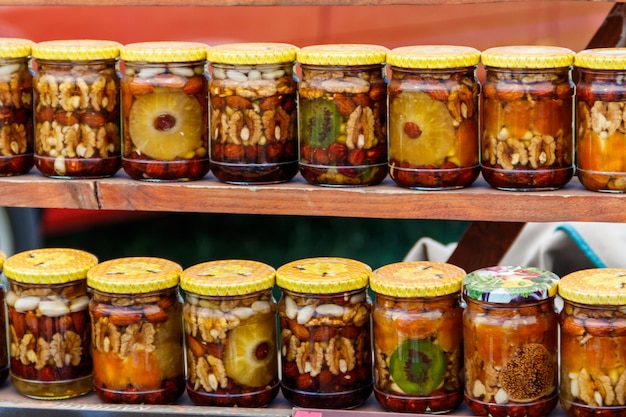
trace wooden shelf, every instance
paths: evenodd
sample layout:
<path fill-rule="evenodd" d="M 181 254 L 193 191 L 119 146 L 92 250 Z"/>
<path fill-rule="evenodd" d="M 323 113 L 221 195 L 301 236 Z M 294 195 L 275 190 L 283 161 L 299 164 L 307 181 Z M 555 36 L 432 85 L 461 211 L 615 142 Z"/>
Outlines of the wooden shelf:
<path fill-rule="evenodd" d="M 222 184 L 210 176 L 200 181 L 160 183 L 136 181 L 122 175 L 100 180 L 64 180 L 48 178 L 36 173 L 21 176 L 0 178 L 0 206 L 113 210 L 224 213 L 379 218 L 432 219 L 448 220 L 537 222 L 560 221 L 587 221 L 626 222 L 626 194 L 607 194 L 588 191 L 575 179 L 563 189 L 555 191 L 514 192 L 491 189 L 481 178 L 471 187 L 459 190 L 443 191 L 419 191 L 400 188 L 388 178 L 381 186 L 344 188 L 310 186 L 299 176 L 289 183 L 272 185 L 245 186 Z"/>

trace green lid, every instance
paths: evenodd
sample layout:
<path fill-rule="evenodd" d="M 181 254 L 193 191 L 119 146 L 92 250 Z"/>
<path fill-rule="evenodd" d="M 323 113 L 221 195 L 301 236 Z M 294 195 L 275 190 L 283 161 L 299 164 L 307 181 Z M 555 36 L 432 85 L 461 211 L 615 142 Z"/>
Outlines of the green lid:
<path fill-rule="evenodd" d="M 493 266 L 477 270 L 465 276 L 463 280 L 463 296 L 480 301 L 496 303 L 513 303 L 545 300 L 556 295 L 559 278 L 556 274 L 539 268 L 520 266 Z"/>

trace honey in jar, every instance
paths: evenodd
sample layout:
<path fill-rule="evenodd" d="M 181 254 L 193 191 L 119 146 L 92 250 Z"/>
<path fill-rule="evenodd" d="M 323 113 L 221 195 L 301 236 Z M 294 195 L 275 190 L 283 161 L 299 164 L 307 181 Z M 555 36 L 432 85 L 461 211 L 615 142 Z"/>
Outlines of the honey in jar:
<path fill-rule="evenodd" d="M 282 372 L 281 389 L 285 398 L 295 406 L 314 408 L 354 408 L 363 403 L 372 393 L 372 361 L 370 321 L 371 315 L 371 305 L 366 292 L 371 268 L 362 262 L 344 258 L 322 257 L 291 261 L 276 270 L 276 281 L 283 294 L 278 305 L 280 332 L 280 353 Z"/>
<path fill-rule="evenodd" d="M 481 60 L 486 70 L 486 79 L 483 85 L 483 128 L 481 140 L 481 171 L 485 180 L 493 187 L 506 190 L 546 190 L 562 188 L 573 177 L 573 111 L 574 87 L 571 77 L 574 53 L 567 48 L 542 46 L 508 46 L 492 48 L 482 52 Z"/>
<path fill-rule="evenodd" d="M 272 296 L 276 271 L 268 265 L 255 261 L 233 259 L 212 261 L 198 264 L 183 270 L 180 287 L 185 291 L 185 302 L 183 312 L 186 342 L 187 378 L 187 392 L 191 400 L 198 405 L 238 407 L 265 407 L 277 396 L 279 389 L 277 341 L 276 304 Z"/>
<path fill-rule="evenodd" d="M 461 282 L 466 273 L 460 268 L 446 263 L 420 261 L 389 264 L 374 270 L 370 279 L 370 286 L 375 295 L 372 313 L 373 322 L 374 378 L 374 391 L 377 401 L 387 410 L 397 412 L 424 413 L 441 413 L 453 411 L 463 400 L 463 355 L 462 320 L 463 310 L 460 304 Z"/>
<path fill-rule="evenodd" d="M 10 285 L 6 299 L 8 313 L 11 381 L 17 391 L 26 396 L 39 399 L 64 399 L 86 394 L 92 390 L 91 326 L 88 310 L 89 300 L 86 283 L 87 272 L 99 262 L 95 256 L 83 250 L 47 248 L 16 253 L 5 261 L 4 271 Z"/>
<path fill-rule="evenodd" d="M 557 290 L 558 276 L 551 272 L 539 268 L 515 266 L 495 266 L 480 269 L 469 274 L 464 278 L 462 291 L 466 307 L 463 317 L 464 358 L 465 376 L 465 402 L 473 413 L 480 416 L 537 417 L 547 416 L 558 404 L 558 318 L 554 302 Z"/>
<path fill-rule="evenodd" d="M 87 282 L 91 296 L 89 307 L 92 327 L 93 387 L 98 397 L 106 403 L 149 404 L 168 404 L 176 402 L 184 391 L 184 355 L 182 325 L 182 306 L 178 291 L 179 278 L 182 268 L 172 261 L 153 257 L 127 257 L 102 262 L 88 272 Z"/>

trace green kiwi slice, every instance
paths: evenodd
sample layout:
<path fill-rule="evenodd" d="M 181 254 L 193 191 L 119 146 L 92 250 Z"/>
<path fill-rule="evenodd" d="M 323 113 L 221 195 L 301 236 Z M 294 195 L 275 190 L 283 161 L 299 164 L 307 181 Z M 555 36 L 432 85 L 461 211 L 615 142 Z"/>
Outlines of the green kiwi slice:
<path fill-rule="evenodd" d="M 397 385 L 407 394 L 418 395 L 425 395 L 429 394 L 439 387 L 443 381 L 446 372 L 447 362 L 445 354 L 441 348 L 428 340 L 422 339 L 408 339 L 401 343 L 391 355 L 389 369 L 392 376 Z"/>
<path fill-rule="evenodd" d="M 302 138 L 305 143 L 314 148 L 325 148 L 335 141 L 340 132 L 341 120 L 341 115 L 336 106 L 333 100 L 328 100 L 322 98 L 311 100 L 305 100 L 303 104 L 301 121 L 302 125 Z"/>

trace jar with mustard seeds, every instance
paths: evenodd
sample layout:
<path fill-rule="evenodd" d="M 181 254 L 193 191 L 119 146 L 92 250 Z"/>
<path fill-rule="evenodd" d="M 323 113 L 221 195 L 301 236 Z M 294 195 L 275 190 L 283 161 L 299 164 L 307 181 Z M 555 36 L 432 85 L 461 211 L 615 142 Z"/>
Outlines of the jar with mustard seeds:
<path fill-rule="evenodd" d="M 182 305 L 178 291 L 179 279 L 182 269 L 177 263 L 164 259 L 152 257 L 127 257 L 102 262 L 88 272 L 87 282 L 91 297 L 89 308 L 92 323 L 93 387 L 98 397 L 106 403 L 147 404 L 174 404 L 185 390 L 184 354 L 182 324 Z"/>
<path fill-rule="evenodd" d="M 0 104 L 3 108 L 0 112 L 0 161 L 0 176 L 8 176 L 26 174 L 34 165 L 33 155 L 34 149 L 32 75 L 30 68 L 30 60 L 33 42 L 25 39 L 11 38 L 0 38 Z"/>
<path fill-rule="evenodd" d="M 357 407 L 369 397 L 372 391 L 372 371 L 371 330 L 371 305 L 366 292 L 371 269 L 368 265 L 352 259 L 329 257 L 319 257 L 293 261 L 278 268 L 276 272 L 276 283 L 283 293 L 278 305 L 280 340 L 280 353 L 282 373 L 281 388 L 284 397 L 295 406 L 317 408 L 344 409 Z"/>
<path fill-rule="evenodd" d="M 450 189 L 470 186 L 476 179 L 480 171 L 479 158 L 479 99 L 480 87 L 475 71 L 480 60 L 480 51 L 470 47 L 438 45 L 396 47 L 388 53 L 387 62 L 391 69 L 391 76 L 388 89 L 389 99 L 388 121 L 389 125 L 389 175 L 400 186 L 417 189 Z"/>
<path fill-rule="evenodd" d="M 276 304 L 272 296 L 276 272 L 271 266 L 255 261 L 234 259 L 210 261 L 192 266 L 183 271 L 180 284 L 185 293 L 185 300 L 183 313 L 186 342 L 187 378 L 187 394 L 195 404 L 207 406 L 250 407 L 266 407 L 276 396 L 280 390 L 278 368 Z"/>
<path fill-rule="evenodd" d="M 574 86 L 571 77 L 571 72 L 575 53 L 567 48 L 544 46 L 506 46 L 487 49 L 481 53 L 481 59 L 486 71 L 486 79 L 483 84 L 483 128 L 481 140 L 481 171 L 484 178 L 491 186 L 499 189 L 524 191 L 537 190 L 548 190 L 561 188 L 571 180 L 574 171 L 573 156 L 574 152 L 573 115 Z"/>
<path fill-rule="evenodd" d="M 119 79 L 117 68 L 121 44 L 113 41 L 99 40 L 56 40 L 33 44 L 32 54 L 36 64 L 36 73 L 33 81 L 35 137 L 34 159 L 36 168 L 44 175 L 55 178 L 98 178 L 112 176 L 120 169 L 121 161 Z"/>
<path fill-rule="evenodd" d="M 296 55 L 302 71 L 302 76 L 298 85 L 299 107 L 300 172 L 306 181 L 314 185 L 337 186 L 363 186 L 379 184 L 387 175 L 387 130 L 386 113 L 387 90 L 384 69 L 387 49 L 379 45 L 356 44 L 329 44 L 302 47 Z"/>
<path fill-rule="evenodd" d="M 377 400 L 387 411 L 418 413 L 443 413 L 453 411 L 463 400 L 463 352 L 462 321 L 463 309 L 460 303 L 460 290 L 465 271 L 451 264 L 437 262 L 415 261 L 389 264 L 372 271 L 370 286 L 375 296 L 372 313 L 373 320 L 374 392 Z"/>
<path fill-rule="evenodd" d="M 593 191 L 614 192 L 626 192 L 626 117 L 623 112 L 626 101 L 626 48 L 600 48 L 585 50 L 576 54 L 575 63 L 579 78 L 576 88 L 576 170 L 578 178 L 585 188 Z"/>
<path fill-rule="evenodd" d="M 18 392 L 28 397 L 39 399 L 64 399 L 86 394 L 92 390 L 91 327 L 88 309 L 89 300 L 86 283 L 87 271 L 98 263 L 96 256 L 83 250 L 60 248 L 43 248 L 18 253 L 8 258 L 4 265 L 4 272 L 9 284 L 6 300 L 8 316 L 11 382 Z"/>
<path fill-rule="evenodd" d="M 212 70 L 212 77 L 210 81 L 210 159 L 211 171 L 220 181 L 237 184 L 255 184 L 287 182 L 298 173 L 297 122 L 297 87 L 294 71 L 297 47 L 282 43 L 239 43 L 218 45 L 209 49 L 208 57 Z"/>
<path fill-rule="evenodd" d="M 133 179 L 149 181 L 178 181 L 197 180 L 203 178 L 209 170 L 208 141 L 208 84 L 206 74 L 206 62 L 207 46 L 197 42 L 177 42 L 158 41 L 133 43 L 124 46 L 120 52 L 124 67 L 122 78 L 122 110 L 123 140 L 122 165 L 125 172 Z"/>
<path fill-rule="evenodd" d="M 530 417 L 543 417 L 549 415 L 558 403 L 558 317 L 555 305 L 555 297 L 557 292 L 558 276 L 552 272 L 533 267 L 517 266 L 494 266 L 480 269 L 469 274 L 463 280 L 462 294 L 466 304 L 463 319 L 465 386 L 465 402 L 473 414 L 481 416 Z"/>
<path fill-rule="evenodd" d="M 559 294 L 563 300 L 564 306 L 560 313 L 560 329 L 561 343 L 560 404 L 570 417 L 612 416 L 617 417 L 626 414 L 626 307 L 626 269 L 612 268 L 598 268 L 577 271 L 564 276 L 559 284 Z"/>
<path fill-rule="evenodd" d="M 0 287 L 0 317 L 3 317 L 0 321 L 0 384 L 3 384 L 7 379 L 9 375 L 9 362 L 8 339 L 7 340 L 8 333 L 7 328 L 8 324 L 6 320 L 7 316 L 6 299 L 7 291 L 6 287 L 3 283 Z M 4 263 L 6 256 L 1 250 L 0 252 L 0 273 L 2 273 Z"/>

